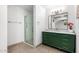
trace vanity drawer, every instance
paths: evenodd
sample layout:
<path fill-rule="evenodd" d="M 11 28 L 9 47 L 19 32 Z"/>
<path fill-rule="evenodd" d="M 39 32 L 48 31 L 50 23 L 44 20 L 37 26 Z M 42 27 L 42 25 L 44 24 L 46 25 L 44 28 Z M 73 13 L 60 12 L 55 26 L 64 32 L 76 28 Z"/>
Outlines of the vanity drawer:
<path fill-rule="evenodd" d="M 76 37 L 76 35 L 71 35 L 73 34 L 69 35 L 71 34 L 61 34 L 64 38 L 75 39 Z"/>

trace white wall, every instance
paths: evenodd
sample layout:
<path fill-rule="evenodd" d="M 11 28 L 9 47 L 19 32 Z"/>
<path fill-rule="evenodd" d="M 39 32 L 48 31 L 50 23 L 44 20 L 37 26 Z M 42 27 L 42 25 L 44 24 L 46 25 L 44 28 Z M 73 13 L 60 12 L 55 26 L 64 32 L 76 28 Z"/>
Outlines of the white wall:
<path fill-rule="evenodd" d="M 3 5 L 0 5 L 0 52 L 7 52 L 7 6 Z"/>
<path fill-rule="evenodd" d="M 24 16 L 31 15 L 32 15 L 32 13 L 26 9 L 21 6 L 22 7 L 18 6 L 15 6 L 11 5 L 13 6 L 8 6 L 8 21 L 12 22 L 10 23 L 8 23 L 8 45 L 10 45 L 18 43 L 24 41 Z M 28 6 L 28 8 L 29 8 L 29 7 Z M 19 23 L 20 22 L 22 23 Z"/>
<path fill-rule="evenodd" d="M 45 8 L 41 7 L 43 6 L 36 5 L 35 7 L 34 5 L 34 45 L 36 46 L 40 44 L 41 42 L 42 44 L 42 31 L 46 30 L 45 29 L 45 24 L 46 18 L 45 20 L 45 15 L 46 11 L 45 13 Z"/>
<path fill-rule="evenodd" d="M 75 16 L 76 14 L 75 19 L 75 25 L 76 37 L 76 52 L 79 53 L 79 19 L 76 18 L 77 14 L 77 6 L 78 5 L 74 6 L 75 10 Z"/>

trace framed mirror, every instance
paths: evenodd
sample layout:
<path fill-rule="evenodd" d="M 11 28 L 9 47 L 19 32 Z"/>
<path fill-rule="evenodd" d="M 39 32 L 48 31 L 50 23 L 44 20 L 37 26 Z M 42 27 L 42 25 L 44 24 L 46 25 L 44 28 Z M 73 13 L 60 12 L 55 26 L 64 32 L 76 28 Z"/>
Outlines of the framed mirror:
<path fill-rule="evenodd" d="M 54 29 L 63 30 L 67 30 L 68 28 L 67 24 L 68 22 L 68 12 L 62 12 L 64 13 L 60 13 L 55 15 L 50 15 L 48 18 L 48 29 Z"/>

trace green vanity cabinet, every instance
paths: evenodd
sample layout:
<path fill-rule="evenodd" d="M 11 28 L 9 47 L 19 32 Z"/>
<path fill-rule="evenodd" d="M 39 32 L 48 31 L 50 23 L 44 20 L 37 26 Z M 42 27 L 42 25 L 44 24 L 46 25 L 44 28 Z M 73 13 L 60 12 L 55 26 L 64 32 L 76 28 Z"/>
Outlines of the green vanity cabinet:
<path fill-rule="evenodd" d="M 43 45 L 44 44 L 49 45 L 49 46 L 57 48 L 64 51 L 73 53 L 77 51 L 75 51 L 76 49 L 76 35 L 72 34 L 67 34 L 61 33 L 47 32 L 42 32 Z"/>

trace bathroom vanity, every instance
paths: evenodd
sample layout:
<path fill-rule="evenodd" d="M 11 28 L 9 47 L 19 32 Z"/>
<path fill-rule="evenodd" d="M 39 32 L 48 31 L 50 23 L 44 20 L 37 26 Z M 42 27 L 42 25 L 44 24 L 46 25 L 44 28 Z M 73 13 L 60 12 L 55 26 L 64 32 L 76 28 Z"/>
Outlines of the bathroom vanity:
<path fill-rule="evenodd" d="M 74 33 L 70 33 L 66 31 L 56 31 L 52 30 L 54 31 L 49 30 L 47 31 L 43 31 L 42 34 L 43 44 L 56 48 L 60 50 L 67 51 L 65 52 L 75 53 L 76 51 L 76 35 Z"/>
<path fill-rule="evenodd" d="M 73 22 L 72 25 L 73 23 L 71 30 L 69 25 L 68 25 L 70 21 L 68 21 L 68 15 L 69 13 L 68 12 L 64 12 L 64 9 L 63 12 L 57 12 L 57 11 L 53 14 L 48 16 L 48 29 L 42 32 L 42 36 L 43 44 L 56 48 L 64 51 L 72 53 L 76 52 L 76 36 L 74 28 L 73 24 L 74 26 Z"/>

